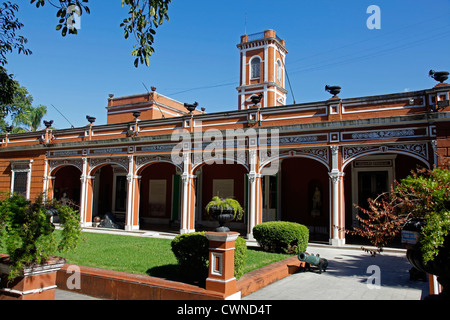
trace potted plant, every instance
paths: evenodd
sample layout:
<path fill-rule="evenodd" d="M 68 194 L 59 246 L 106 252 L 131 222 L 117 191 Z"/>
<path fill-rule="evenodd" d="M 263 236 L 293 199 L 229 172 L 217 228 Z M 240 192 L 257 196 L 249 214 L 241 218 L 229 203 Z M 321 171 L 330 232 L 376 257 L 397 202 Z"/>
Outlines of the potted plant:
<path fill-rule="evenodd" d="M 65 258 L 56 257 L 54 253 L 75 249 L 81 237 L 80 221 L 78 211 L 67 205 L 62 205 L 55 201 L 45 203 L 40 195 L 34 202 L 30 202 L 19 194 L 7 195 L 0 203 L 0 252 L 7 253 L 0 256 L 0 299 L 17 299 L 21 300 L 36 299 L 54 299 L 54 293 L 56 277 L 56 273 L 65 263 Z M 62 231 L 60 235 L 54 235 L 55 226 L 50 219 L 55 212 L 58 216 Z"/>
<path fill-rule="evenodd" d="M 206 209 L 207 213 L 210 213 L 213 218 L 219 222 L 219 226 L 216 230 L 216 232 L 228 232 L 231 230 L 223 225 L 227 222 L 231 221 L 236 218 L 238 220 L 242 219 L 243 214 L 243 210 L 241 206 L 237 200 L 230 198 L 221 198 L 217 196 L 214 196 L 211 201 L 207 204 Z"/>
<path fill-rule="evenodd" d="M 370 210 L 359 208 L 363 214 L 358 216 L 360 227 L 345 232 L 359 235 L 369 239 L 372 244 L 376 246 L 377 250 L 368 250 L 374 255 L 379 252 L 392 240 L 401 233 L 402 241 L 407 249 L 407 259 L 417 269 L 437 276 L 437 280 L 443 288 L 440 298 L 450 298 L 450 292 L 450 187 L 450 170 L 439 168 L 431 170 L 426 169 L 418 170 L 392 187 L 391 192 L 369 200 Z"/>

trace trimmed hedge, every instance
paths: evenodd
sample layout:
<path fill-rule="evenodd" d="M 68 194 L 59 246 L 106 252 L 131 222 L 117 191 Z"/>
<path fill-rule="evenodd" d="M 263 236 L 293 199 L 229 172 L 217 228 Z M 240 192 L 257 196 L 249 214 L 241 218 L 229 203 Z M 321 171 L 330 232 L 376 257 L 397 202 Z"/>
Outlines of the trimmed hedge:
<path fill-rule="evenodd" d="M 197 232 L 193 233 L 188 233 L 176 236 L 171 243 L 172 250 L 178 261 L 182 275 L 191 280 L 197 280 L 202 281 L 206 279 L 208 275 L 209 257 L 209 242 L 205 235 L 205 232 Z M 247 248 L 245 239 L 238 237 L 235 242 L 235 272 L 234 274 L 237 280 L 243 275 L 247 254 Z"/>
<path fill-rule="evenodd" d="M 254 237 L 264 251 L 279 253 L 297 253 L 306 251 L 309 239 L 309 229 L 305 226 L 297 223 L 284 221 L 271 221 L 269 222 L 265 222 L 254 227 L 253 232 Z"/>
<path fill-rule="evenodd" d="M 244 273 L 244 269 L 246 261 L 247 255 L 247 244 L 245 239 L 241 237 L 238 237 L 235 242 L 235 269 L 234 274 L 236 279 L 240 279 Z"/>
<path fill-rule="evenodd" d="M 208 274 L 208 265 L 209 243 L 205 235 L 205 232 L 196 232 L 192 233 L 188 233 L 179 235 L 174 238 L 171 243 L 172 250 L 178 261 L 178 265 L 180 266 L 180 274 L 190 280 L 197 280 L 206 279 Z"/>

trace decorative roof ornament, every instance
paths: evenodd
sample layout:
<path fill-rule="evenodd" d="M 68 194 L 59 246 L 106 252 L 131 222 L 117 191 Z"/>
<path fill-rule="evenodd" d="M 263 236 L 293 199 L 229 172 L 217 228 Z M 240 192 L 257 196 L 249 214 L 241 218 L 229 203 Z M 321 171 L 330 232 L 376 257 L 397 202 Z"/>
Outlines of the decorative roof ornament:
<path fill-rule="evenodd" d="M 194 102 L 194 104 L 192 104 L 184 103 L 185 108 L 191 113 L 189 114 L 192 114 L 193 110 L 194 112 L 198 105 L 198 102 Z"/>
<path fill-rule="evenodd" d="M 449 72 L 445 71 L 439 71 L 437 72 L 433 70 L 430 70 L 428 75 L 437 81 L 441 83 L 442 83 L 448 79 Z"/>
<path fill-rule="evenodd" d="M 333 97 L 335 97 L 340 93 L 341 89 L 341 87 L 339 86 L 332 86 L 326 85 L 325 87 L 325 91 L 326 91 L 333 95 Z"/>

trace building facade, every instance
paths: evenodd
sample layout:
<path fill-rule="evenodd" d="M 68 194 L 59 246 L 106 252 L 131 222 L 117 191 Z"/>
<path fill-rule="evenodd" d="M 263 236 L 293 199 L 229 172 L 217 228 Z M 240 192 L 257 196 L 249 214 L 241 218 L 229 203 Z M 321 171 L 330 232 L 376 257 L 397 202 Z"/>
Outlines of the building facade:
<path fill-rule="evenodd" d="M 3 135 L 0 150 L 0 192 L 20 192 L 31 200 L 43 192 L 50 199 L 71 199 L 79 205 L 82 225 L 91 228 L 95 217 L 102 217 L 109 212 L 124 223 L 126 230 L 151 229 L 156 226 L 175 226 L 182 234 L 215 226 L 205 211 L 206 204 L 216 195 L 236 198 L 245 210 L 243 220 L 231 222 L 231 227 L 251 239 L 254 226 L 265 221 L 278 220 L 294 221 L 308 226 L 313 236 L 325 239 L 334 245 L 345 245 L 345 235 L 341 230 L 357 223 L 354 203 L 365 207 L 368 198 L 389 190 L 392 182 L 405 177 L 417 167 L 431 168 L 440 164 L 450 153 L 450 112 L 449 101 L 450 85 L 444 83 L 419 91 L 343 99 L 336 94 L 326 101 L 286 105 L 285 72 L 286 44 L 271 29 L 263 33 L 243 36 L 238 46 L 241 56 L 240 85 L 237 89 L 239 98 L 237 110 L 209 114 L 198 110 L 188 112 L 183 104 L 160 94 L 155 89 L 145 94 L 116 98 L 110 96 L 107 109 L 108 121 L 104 126 L 91 123 L 84 127 L 59 130 L 48 129 L 32 133 Z"/>

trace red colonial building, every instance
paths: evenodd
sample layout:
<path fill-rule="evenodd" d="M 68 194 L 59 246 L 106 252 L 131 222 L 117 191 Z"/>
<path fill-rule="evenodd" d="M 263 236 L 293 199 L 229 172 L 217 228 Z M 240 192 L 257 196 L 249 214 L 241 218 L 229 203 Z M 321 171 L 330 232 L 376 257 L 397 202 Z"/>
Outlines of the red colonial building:
<path fill-rule="evenodd" d="M 162 226 L 174 228 L 184 233 L 215 226 L 206 213 L 204 208 L 214 195 L 237 198 L 245 210 L 244 219 L 230 223 L 231 227 L 251 239 L 254 225 L 271 220 L 295 221 L 308 226 L 312 235 L 326 238 L 332 245 L 344 245 L 345 237 L 338 227 L 348 227 L 356 223 L 354 204 L 366 205 L 368 198 L 388 190 L 394 180 L 403 178 L 418 167 L 432 168 L 450 153 L 450 115 L 449 98 L 450 86 L 435 74 L 438 85 L 419 91 L 340 99 L 338 87 L 327 87 L 332 95 L 327 101 L 286 105 L 285 60 L 289 50 L 272 29 L 261 33 L 242 36 L 238 47 L 241 57 L 238 109 L 208 114 L 201 110 L 188 111 L 184 104 L 158 93 L 155 87 L 148 93 L 124 97 L 109 96 L 107 110 L 107 124 L 97 125 L 91 123 L 84 127 L 58 130 L 46 129 L 39 132 L 3 135 L 0 150 L 0 191 L 21 193 L 31 200 L 43 192 L 49 198 L 70 199 L 79 204 L 83 227 L 92 227 L 95 216 L 103 217 L 108 211 L 124 224 L 125 230 L 148 230 Z"/>

